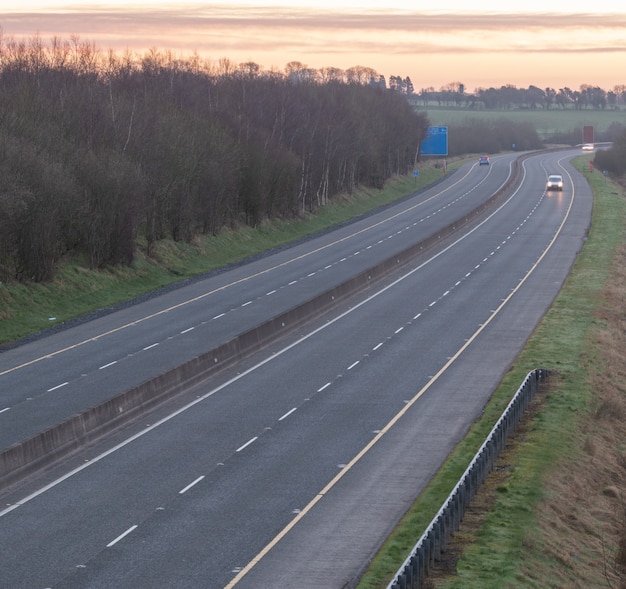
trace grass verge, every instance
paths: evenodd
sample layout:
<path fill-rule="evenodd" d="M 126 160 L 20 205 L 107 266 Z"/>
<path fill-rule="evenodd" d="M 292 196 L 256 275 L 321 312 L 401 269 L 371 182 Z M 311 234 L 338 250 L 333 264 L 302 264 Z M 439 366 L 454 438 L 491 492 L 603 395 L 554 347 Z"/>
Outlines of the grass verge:
<path fill-rule="evenodd" d="M 531 418 L 512 440 L 498 466 L 481 491 L 447 553 L 447 562 L 429 578 L 429 586 L 439 589 L 537 588 L 556 587 L 626 587 L 626 391 L 626 335 L 623 311 L 626 288 L 626 202 L 621 189 L 599 174 L 588 173 L 581 157 L 575 164 L 588 178 L 594 193 L 593 221 L 589 237 L 559 296 L 494 394 L 483 415 L 410 510 L 363 577 L 358 589 L 385 588 L 453 487 L 527 373 L 538 366 L 558 371 L 547 392 L 539 396 Z"/>
<path fill-rule="evenodd" d="M 30 334 L 37 333 L 99 309 L 110 307 L 156 290 L 240 261 L 342 223 L 395 201 L 440 179 L 443 175 L 442 170 L 429 163 L 419 165 L 419 176 L 398 177 L 388 182 L 382 190 L 360 188 L 352 194 L 341 195 L 312 215 L 305 215 L 295 220 L 278 220 L 268 221 L 255 228 L 244 226 L 234 230 L 225 229 L 216 236 L 207 236 L 190 244 L 165 240 L 158 243 L 148 257 L 140 243 L 133 264 L 128 267 L 116 267 L 103 270 L 90 270 L 82 260 L 66 256 L 56 269 L 54 279 L 47 283 L 0 283 L 0 345 L 15 341 Z M 460 165 L 460 160 L 449 167 Z"/>

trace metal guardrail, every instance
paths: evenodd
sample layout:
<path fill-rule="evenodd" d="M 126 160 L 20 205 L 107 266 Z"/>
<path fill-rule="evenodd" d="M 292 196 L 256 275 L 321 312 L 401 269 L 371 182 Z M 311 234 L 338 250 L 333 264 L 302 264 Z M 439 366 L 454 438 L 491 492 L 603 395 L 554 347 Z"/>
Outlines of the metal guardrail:
<path fill-rule="evenodd" d="M 544 382 L 549 375 L 549 371 L 545 369 L 535 369 L 528 374 L 507 407 L 474 457 L 470 464 L 401 567 L 386 589 L 423 589 L 429 572 L 439 558 L 454 532 L 458 531 L 466 510 L 479 488 L 493 468 L 495 461 L 504 448 L 508 438 L 514 431 L 535 394 L 540 382 Z"/>

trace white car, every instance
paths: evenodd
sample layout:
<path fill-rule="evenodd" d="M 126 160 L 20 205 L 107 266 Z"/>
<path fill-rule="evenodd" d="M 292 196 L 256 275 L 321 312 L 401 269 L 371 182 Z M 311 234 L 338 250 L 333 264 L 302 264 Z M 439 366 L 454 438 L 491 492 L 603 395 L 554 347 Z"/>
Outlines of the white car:
<path fill-rule="evenodd" d="M 549 175 L 546 186 L 546 191 L 555 191 L 553 190 L 562 191 L 563 189 L 563 179 L 561 175 L 552 174 L 554 175 Z"/>
<path fill-rule="evenodd" d="M 585 151 L 594 151 L 595 147 L 596 146 L 592 143 L 587 143 L 582 145 L 582 150 Z"/>

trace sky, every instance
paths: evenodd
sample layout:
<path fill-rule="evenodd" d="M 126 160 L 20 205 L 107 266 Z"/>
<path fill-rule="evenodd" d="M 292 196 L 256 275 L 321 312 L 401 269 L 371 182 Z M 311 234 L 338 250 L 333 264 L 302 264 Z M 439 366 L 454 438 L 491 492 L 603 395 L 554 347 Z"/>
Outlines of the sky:
<path fill-rule="evenodd" d="M 0 0 L 0 28 L 3 43 L 39 38 L 45 43 L 55 37 L 66 40 L 78 37 L 80 41 L 93 43 L 99 50 L 142 55 L 151 49 L 170 52 L 181 59 L 195 54 L 216 64 L 223 57 L 235 63 L 254 62 L 263 69 L 284 71 L 286 63 L 297 61 L 311 68 L 365 66 L 388 78 L 392 76 L 410 77 L 416 91 L 431 87 L 438 89 L 453 83 L 463 83 L 468 91 L 505 85 L 579 89 L 583 83 L 609 90 L 626 82 L 626 1 L 605 0 L 599 4 L 556 0 L 479 0 L 429 0 L 387 0 L 377 1 L 351 0 L 254 0 L 234 1 L 100 0 L 96 2 L 65 0 Z"/>

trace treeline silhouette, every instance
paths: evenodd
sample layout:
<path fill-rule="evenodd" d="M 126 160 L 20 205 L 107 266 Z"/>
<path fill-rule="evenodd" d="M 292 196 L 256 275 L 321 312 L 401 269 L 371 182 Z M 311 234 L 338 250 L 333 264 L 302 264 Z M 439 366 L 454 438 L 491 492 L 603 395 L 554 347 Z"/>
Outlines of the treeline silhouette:
<path fill-rule="evenodd" d="M 56 262 L 69 251 L 82 255 L 93 269 L 132 262 L 139 240 L 149 249 L 160 238 L 191 241 L 196 235 L 216 233 L 225 226 L 255 225 L 267 218 L 290 218 L 318 208 L 339 192 L 351 192 L 358 184 L 380 188 L 390 176 L 407 173 L 414 165 L 418 145 L 425 136 L 428 120 L 408 103 L 405 96 L 376 84 L 332 76 L 323 82 L 285 73 L 261 72 L 255 63 L 233 65 L 220 61 L 220 71 L 210 71 L 196 58 L 180 60 L 154 50 L 141 57 L 100 52 L 90 43 L 54 40 L 46 46 L 36 37 L 29 42 L 0 44 L 0 280 L 12 279 L 42 281 L 52 278 Z"/>
<path fill-rule="evenodd" d="M 581 84 L 578 90 L 567 87 L 556 89 L 551 87 L 541 88 L 535 85 L 530 85 L 526 88 L 519 88 L 509 83 L 500 87 L 478 88 L 473 92 L 467 92 L 463 83 L 453 82 L 442 86 L 438 91 L 433 87 L 422 88 L 419 92 L 412 94 L 411 99 L 414 104 L 464 107 L 471 109 L 483 109 L 492 110 L 496 109 L 563 110 L 569 109 L 578 110 L 594 109 L 599 110 L 613 110 L 622 108 L 626 103 L 626 84 L 619 84 L 608 90 L 589 84 Z"/>
<path fill-rule="evenodd" d="M 610 148 L 597 150 L 594 157 L 594 164 L 596 168 L 613 176 L 624 186 L 626 178 L 626 129 L 622 129 L 621 133 L 616 136 Z"/>
<path fill-rule="evenodd" d="M 468 117 L 466 121 L 460 124 L 448 124 L 449 146 L 449 156 L 456 156 L 474 153 L 495 153 L 507 150 L 519 151 L 537 149 L 541 149 L 544 145 L 532 123 L 528 122 L 517 122 L 506 119 L 485 120 Z"/>

